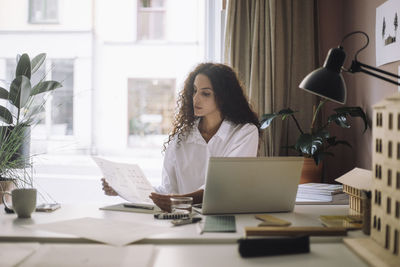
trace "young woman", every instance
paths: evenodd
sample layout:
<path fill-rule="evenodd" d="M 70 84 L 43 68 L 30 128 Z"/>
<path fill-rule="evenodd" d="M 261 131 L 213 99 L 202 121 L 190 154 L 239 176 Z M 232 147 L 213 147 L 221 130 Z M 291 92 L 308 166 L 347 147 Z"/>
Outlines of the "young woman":
<path fill-rule="evenodd" d="M 192 196 L 194 203 L 202 203 L 206 171 L 209 157 L 253 157 L 257 155 L 259 135 L 259 124 L 257 115 L 251 108 L 236 74 L 231 68 L 222 64 L 204 63 L 197 66 L 194 71 L 190 73 L 186 80 L 178 101 L 180 109 L 176 116 L 172 131 L 165 145 L 166 148 L 162 173 L 162 184 L 149 196 L 155 204 L 164 210 L 170 210 L 170 196 Z M 117 195 L 113 189 L 103 180 L 103 189 L 107 195 Z"/>

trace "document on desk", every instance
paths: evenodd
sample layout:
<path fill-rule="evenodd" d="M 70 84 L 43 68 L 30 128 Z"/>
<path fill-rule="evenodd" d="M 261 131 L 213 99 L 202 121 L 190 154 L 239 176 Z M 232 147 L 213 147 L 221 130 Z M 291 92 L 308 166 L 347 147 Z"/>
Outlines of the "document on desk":
<path fill-rule="evenodd" d="M 40 246 L 36 253 L 23 262 L 19 267 L 44 266 L 72 266 L 76 267 L 87 266 L 105 267 L 114 266 L 136 266 L 145 267 L 152 266 L 152 260 L 154 257 L 155 249 L 153 245 L 139 245 L 123 247 L 123 248 L 97 244 L 47 244 Z"/>
<path fill-rule="evenodd" d="M 139 166 L 135 164 L 131 164 L 114 162 L 97 157 L 92 157 L 101 170 L 106 180 L 113 189 L 123 198 L 128 201 L 132 203 L 143 204 L 153 204 L 152 200 L 149 197 L 150 193 L 155 191 L 151 184 L 147 179 L 142 171 Z"/>
<path fill-rule="evenodd" d="M 28 228 L 53 232 L 72 235 L 116 246 L 123 246 L 140 240 L 152 235 L 166 232 L 170 230 L 170 227 L 164 227 L 155 225 L 151 223 L 147 224 L 128 221 L 118 221 L 109 219 L 87 218 L 81 218 L 79 219 L 68 220 L 51 223 L 30 225 L 24 226 Z"/>

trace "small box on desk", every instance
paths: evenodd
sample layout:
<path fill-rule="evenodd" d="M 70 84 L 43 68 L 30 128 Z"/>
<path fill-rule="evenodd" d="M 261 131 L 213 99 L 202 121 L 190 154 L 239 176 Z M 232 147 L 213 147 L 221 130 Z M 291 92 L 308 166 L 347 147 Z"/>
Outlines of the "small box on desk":
<path fill-rule="evenodd" d="M 244 238 L 238 240 L 239 246 L 239 252 L 241 256 L 245 258 L 250 257 L 270 256 L 288 254 L 307 253 L 310 251 L 309 236 L 297 236 L 295 237 L 282 237 L 260 238 Z"/>

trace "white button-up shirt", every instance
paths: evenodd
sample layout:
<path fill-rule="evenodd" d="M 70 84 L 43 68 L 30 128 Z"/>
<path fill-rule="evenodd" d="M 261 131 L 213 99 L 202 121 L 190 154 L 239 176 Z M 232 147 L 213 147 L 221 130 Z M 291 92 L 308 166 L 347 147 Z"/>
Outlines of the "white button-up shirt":
<path fill-rule="evenodd" d="M 226 120 L 223 121 L 216 134 L 207 143 L 202 136 L 198 129 L 198 119 L 186 139 L 184 136 L 178 145 L 176 135 L 166 149 L 162 173 L 162 186 L 156 187 L 156 191 L 163 194 L 184 194 L 193 192 L 203 188 L 204 190 L 206 173 L 209 157 L 256 157 L 258 148 L 259 135 L 257 127 L 250 123 L 238 125 Z"/>

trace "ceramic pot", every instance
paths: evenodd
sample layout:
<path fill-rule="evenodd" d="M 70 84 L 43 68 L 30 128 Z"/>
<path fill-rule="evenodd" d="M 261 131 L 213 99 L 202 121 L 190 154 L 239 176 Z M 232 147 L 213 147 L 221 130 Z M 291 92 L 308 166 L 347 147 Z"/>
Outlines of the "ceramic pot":
<path fill-rule="evenodd" d="M 304 161 L 300 180 L 300 184 L 307 183 L 320 183 L 322 182 L 322 178 L 323 162 L 320 162 L 317 166 L 313 158 L 304 158 Z"/>
<path fill-rule="evenodd" d="M 11 179 L 0 178 L 0 204 L 3 204 L 3 200 L 2 196 L 3 194 L 2 192 L 12 191 L 15 187 L 15 185 Z M 5 198 L 7 202 L 10 202 L 11 200 L 11 196 L 7 195 L 6 194 Z"/>

